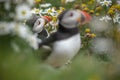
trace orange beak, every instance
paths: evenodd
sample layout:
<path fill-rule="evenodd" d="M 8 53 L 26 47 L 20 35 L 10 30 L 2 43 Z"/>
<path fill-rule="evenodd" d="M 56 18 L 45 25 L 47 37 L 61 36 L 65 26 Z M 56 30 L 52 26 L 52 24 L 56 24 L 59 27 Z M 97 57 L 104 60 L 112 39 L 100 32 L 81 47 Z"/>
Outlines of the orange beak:
<path fill-rule="evenodd" d="M 83 11 L 80 11 L 80 15 L 81 13 L 80 19 L 77 20 L 81 23 L 79 24 L 83 24 L 81 25 L 88 23 L 92 18 L 89 14 Z"/>
<path fill-rule="evenodd" d="M 76 20 L 80 23 L 81 22 L 81 18 L 79 18 Z"/>
<path fill-rule="evenodd" d="M 45 16 L 47 15 L 41 17 L 43 18 L 48 22 L 50 22 L 52 20 L 50 16 Z"/>

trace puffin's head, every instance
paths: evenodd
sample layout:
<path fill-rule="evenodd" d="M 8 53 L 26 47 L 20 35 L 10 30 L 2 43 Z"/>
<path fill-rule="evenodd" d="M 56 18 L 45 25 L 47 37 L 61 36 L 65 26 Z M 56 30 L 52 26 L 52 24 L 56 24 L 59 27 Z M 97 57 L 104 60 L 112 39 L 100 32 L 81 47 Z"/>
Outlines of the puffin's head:
<path fill-rule="evenodd" d="M 79 25 L 86 24 L 84 23 L 88 22 L 87 18 L 89 17 L 89 21 L 91 17 L 86 13 L 81 11 L 75 10 L 67 10 L 63 12 L 59 15 L 58 20 L 59 18 L 59 24 L 60 24 L 66 28 L 74 28 L 78 26 Z"/>
<path fill-rule="evenodd" d="M 44 28 L 45 25 L 51 21 L 51 17 L 49 16 L 42 16 L 36 20 L 33 27 L 33 31 L 36 32 L 41 32 Z"/>

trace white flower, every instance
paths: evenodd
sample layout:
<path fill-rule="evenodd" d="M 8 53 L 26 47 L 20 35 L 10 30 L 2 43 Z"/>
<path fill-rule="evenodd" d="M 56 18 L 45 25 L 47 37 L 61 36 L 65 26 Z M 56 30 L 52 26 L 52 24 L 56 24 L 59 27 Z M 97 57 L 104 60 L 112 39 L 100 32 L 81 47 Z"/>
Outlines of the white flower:
<path fill-rule="evenodd" d="M 43 14 L 43 9 L 39 9 L 35 8 L 31 10 L 31 13 L 34 14 L 40 14 L 40 16 L 42 12 Z"/>
<path fill-rule="evenodd" d="M 115 13 L 117 14 L 115 15 L 113 21 L 114 19 L 114 23 L 119 23 L 120 25 L 120 14 L 119 13 Z"/>
<path fill-rule="evenodd" d="M 112 1 L 110 0 L 104 0 L 100 2 L 100 3 L 103 7 L 104 5 L 108 7 L 108 6 L 112 5 Z"/>
<path fill-rule="evenodd" d="M 4 22 L 0 22 L 0 35 L 4 35 L 9 34 L 16 35 L 23 39 L 27 42 L 28 42 L 29 45 L 34 49 L 38 49 L 38 45 L 41 41 L 38 37 L 37 39 L 37 35 L 33 34 L 29 29 L 27 25 L 24 25 L 20 23 L 12 22 L 8 23 Z M 12 46 L 16 51 L 20 51 L 16 48 L 14 47 L 17 46 L 12 44 Z"/>
<path fill-rule="evenodd" d="M 76 1 L 74 0 L 66 0 L 65 3 L 72 2 Z"/>
<path fill-rule="evenodd" d="M 45 12 L 46 12 L 52 16 L 54 16 L 58 15 L 58 13 L 55 9 L 54 7 L 46 9 L 45 8 Z"/>
<path fill-rule="evenodd" d="M 46 3 L 44 4 L 40 4 L 40 7 L 50 7 L 52 5 L 50 3 Z"/>
<path fill-rule="evenodd" d="M 18 35 L 20 37 L 24 39 L 26 39 L 29 34 L 31 34 L 31 32 L 29 30 L 28 26 L 21 24 L 16 24 L 15 28 L 14 29 L 14 33 Z"/>
<path fill-rule="evenodd" d="M 108 21 L 112 20 L 110 16 L 107 15 L 99 19 L 102 21 L 108 22 Z"/>
<path fill-rule="evenodd" d="M 34 34 L 29 30 L 28 26 L 20 24 L 18 24 L 15 28 L 14 30 L 16 34 L 17 35 L 27 41 L 30 46 L 34 49 L 38 49 L 38 43 L 42 41 L 36 37 L 38 36 Z"/>
<path fill-rule="evenodd" d="M 16 25 L 13 30 L 14 34 L 15 34 L 26 41 L 26 43 L 27 41 L 29 45 L 34 49 L 38 49 L 38 44 L 40 41 L 41 40 L 36 37 L 38 36 L 34 34 L 29 30 L 28 26 L 21 24 L 16 24 Z"/>
<path fill-rule="evenodd" d="M 15 22 L 10 22 L 8 23 L 9 27 L 8 27 L 10 32 L 13 34 L 14 34 L 14 28 L 16 27 L 17 23 Z"/>
<path fill-rule="evenodd" d="M 34 50 L 38 49 L 38 43 L 42 41 L 36 37 L 38 36 L 34 34 L 29 30 L 28 26 L 20 24 L 16 26 L 15 29 L 16 35 L 17 35 L 27 41 L 30 46 L 34 49 L 36 49 Z"/>
<path fill-rule="evenodd" d="M 120 25 L 120 14 L 116 12 L 115 16 L 113 18 L 114 23 L 119 23 Z M 109 16 L 107 15 L 99 19 L 102 21 L 108 22 L 109 21 L 113 19 Z"/>
<path fill-rule="evenodd" d="M 31 14 L 30 11 L 30 6 L 29 6 L 25 4 L 21 4 L 17 6 L 16 9 L 16 15 L 18 20 L 24 20 L 29 18 Z"/>
<path fill-rule="evenodd" d="M 52 27 L 52 31 L 49 32 L 52 33 L 53 33 L 57 31 L 58 21 L 58 19 L 56 22 L 52 21 L 51 20 L 50 24 Z"/>
<path fill-rule="evenodd" d="M 27 38 L 27 40 L 30 46 L 36 50 L 39 48 L 39 42 L 41 42 L 41 40 L 37 38 L 37 35 L 29 35 Z"/>
<path fill-rule="evenodd" d="M 0 22 L 0 35 L 4 35 L 12 33 L 15 26 L 17 24 L 13 22 L 6 23 L 8 22 Z"/>
<path fill-rule="evenodd" d="M 104 21 L 100 21 L 100 18 L 98 17 L 93 17 L 92 22 L 91 20 L 90 25 L 91 29 L 98 33 L 101 32 L 105 31 L 109 29 L 110 25 Z M 96 25 L 96 23 L 97 23 L 97 24 Z"/>

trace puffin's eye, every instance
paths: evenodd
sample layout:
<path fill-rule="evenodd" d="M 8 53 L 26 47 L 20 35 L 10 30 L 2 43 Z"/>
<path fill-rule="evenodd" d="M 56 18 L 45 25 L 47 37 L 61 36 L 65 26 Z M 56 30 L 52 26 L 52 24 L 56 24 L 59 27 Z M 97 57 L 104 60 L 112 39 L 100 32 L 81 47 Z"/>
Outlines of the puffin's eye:
<path fill-rule="evenodd" d="M 36 24 L 39 25 L 40 23 L 40 21 L 37 21 Z"/>
<path fill-rule="evenodd" d="M 73 16 L 73 12 L 72 14 L 71 12 L 69 16 Z"/>

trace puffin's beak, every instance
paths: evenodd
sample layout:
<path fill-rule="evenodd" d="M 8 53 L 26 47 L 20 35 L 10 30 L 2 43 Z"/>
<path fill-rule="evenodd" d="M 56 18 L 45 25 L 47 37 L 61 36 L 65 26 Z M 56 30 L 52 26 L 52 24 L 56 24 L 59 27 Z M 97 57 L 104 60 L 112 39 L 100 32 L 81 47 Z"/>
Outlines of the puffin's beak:
<path fill-rule="evenodd" d="M 90 15 L 87 13 L 83 11 L 80 11 L 80 18 L 78 20 L 80 23 L 82 25 L 87 23 L 92 19 Z"/>
<path fill-rule="evenodd" d="M 81 22 L 81 18 L 79 17 L 77 20 L 77 22 L 81 23 L 79 22 Z"/>

